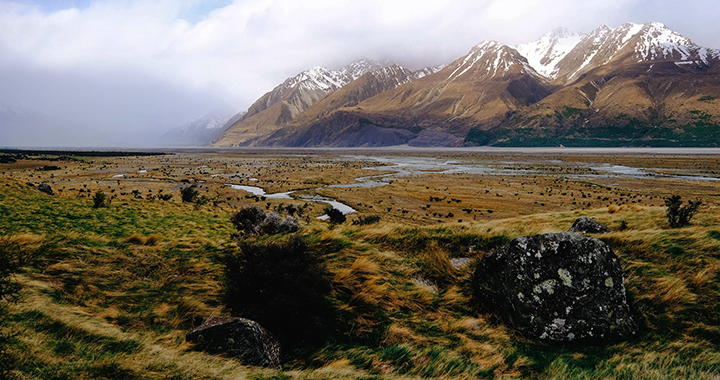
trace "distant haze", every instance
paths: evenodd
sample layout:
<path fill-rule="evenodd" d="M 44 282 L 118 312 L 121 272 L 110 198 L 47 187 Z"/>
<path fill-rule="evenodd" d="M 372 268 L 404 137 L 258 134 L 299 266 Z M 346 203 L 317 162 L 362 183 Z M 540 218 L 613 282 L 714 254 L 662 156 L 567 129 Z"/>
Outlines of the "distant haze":
<path fill-rule="evenodd" d="M 199 0 L 111 1 L 69 0 L 43 1 L 21 0 L 12 2 L 0 1 L 0 110 L 8 106 L 43 114 L 59 121 L 44 128 L 55 129 L 56 138 L 38 139 L 38 145 L 92 146 L 138 146 L 151 143 L 152 138 L 210 112 L 221 110 L 229 115 L 246 109 L 253 101 L 291 75 L 318 65 L 336 69 L 360 57 L 392 60 L 411 69 L 451 62 L 481 41 L 493 39 L 511 45 L 532 41 L 559 25 L 585 33 L 604 23 L 614 28 L 626 21 L 638 23 L 657 21 L 707 47 L 720 48 L 720 9 L 715 1 L 652 1 L 628 0 L 584 1 L 562 0 L 362 1 L 338 0 L 307 1 L 288 0 Z"/>

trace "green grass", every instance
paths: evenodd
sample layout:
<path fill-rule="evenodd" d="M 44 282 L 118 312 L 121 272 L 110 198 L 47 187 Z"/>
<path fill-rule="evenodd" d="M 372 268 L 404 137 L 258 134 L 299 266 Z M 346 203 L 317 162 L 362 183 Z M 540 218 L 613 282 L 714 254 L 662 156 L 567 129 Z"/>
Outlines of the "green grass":
<path fill-rule="evenodd" d="M 243 366 L 234 359 L 195 351 L 184 340 L 184 333 L 208 315 L 227 315 L 220 301 L 219 286 L 223 269 L 218 260 L 233 231 L 227 212 L 210 208 L 197 210 L 188 205 L 141 201 L 94 210 L 88 200 L 46 196 L 14 182 L 0 181 L 0 229 L 21 242 L 22 249 L 34 258 L 18 277 L 25 288 L 23 299 L 12 308 L 7 327 L 18 333 L 10 343 L 9 352 L 17 359 L 17 377 L 37 379 L 231 378 L 270 379 L 493 378 L 497 377 L 602 379 L 609 378 L 716 378 L 720 368 L 720 232 L 716 231 L 720 218 L 717 208 L 704 209 L 690 227 L 669 230 L 659 208 L 642 212 L 593 210 L 592 215 L 611 227 L 627 220 L 630 229 L 601 236 L 621 258 L 633 312 L 641 328 L 638 336 L 625 342 L 596 346 L 548 345 L 519 336 L 491 315 L 479 314 L 472 306 L 469 282 L 472 266 L 457 271 L 447 264 L 452 257 L 478 258 L 521 234 L 566 230 L 577 215 L 569 212 L 479 223 L 410 228 L 381 222 L 368 226 L 310 224 L 299 233 L 321 253 L 334 279 L 330 300 L 342 319 L 332 340 L 321 346 L 301 347 L 285 354 L 286 362 L 283 372 Z M 418 276 L 437 284 L 437 294 L 412 282 Z M 159 240 L 148 245 L 149 235 L 159 235 Z"/>

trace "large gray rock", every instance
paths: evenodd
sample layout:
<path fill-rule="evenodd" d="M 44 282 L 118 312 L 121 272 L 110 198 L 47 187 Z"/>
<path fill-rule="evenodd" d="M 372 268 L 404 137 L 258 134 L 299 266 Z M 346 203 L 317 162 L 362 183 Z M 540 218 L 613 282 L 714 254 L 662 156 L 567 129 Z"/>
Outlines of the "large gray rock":
<path fill-rule="evenodd" d="M 509 324 L 529 336 L 549 341 L 603 341 L 624 339 L 635 334 L 638 329 L 630 314 L 622 272 L 619 260 L 608 245 L 597 239 L 573 232 L 514 238 L 506 247 L 486 254 L 477 268 L 473 278 L 477 299 L 482 305 L 495 311 Z"/>
<path fill-rule="evenodd" d="M 611 232 L 611 229 L 604 225 L 598 222 L 591 218 L 584 216 L 582 216 L 575 220 L 573 225 L 569 231 L 571 232 L 594 233 L 604 233 Z"/>
<path fill-rule="evenodd" d="M 224 317 L 226 318 L 213 318 L 206 321 L 200 326 L 186 334 L 186 340 L 197 343 L 204 351 L 216 353 L 226 353 L 236 356 L 246 364 L 277 368 L 281 368 L 281 347 L 279 342 L 273 337 L 271 333 L 254 321 L 242 318 Z"/>

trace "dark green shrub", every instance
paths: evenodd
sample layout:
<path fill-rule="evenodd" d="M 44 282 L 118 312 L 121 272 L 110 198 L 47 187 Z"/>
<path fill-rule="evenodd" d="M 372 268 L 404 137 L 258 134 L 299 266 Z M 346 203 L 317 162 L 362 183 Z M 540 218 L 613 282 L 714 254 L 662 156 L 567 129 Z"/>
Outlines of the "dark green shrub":
<path fill-rule="evenodd" d="M 325 210 L 325 212 L 331 222 L 334 223 L 340 224 L 345 222 L 346 220 L 346 216 L 339 210 L 331 206 L 328 206 Z"/>
<path fill-rule="evenodd" d="M 98 190 L 94 195 L 92 199 L 93 201 L 93 208 L 109 207 L 111 202 L 111 200 L 107 197 L 105 193 L 100 190 Z"/>
<path fill-rule="evenodd" d="M 195 185 L 191 185 L 180 190 L 181 196 L 183 202 L 191 203 L 195 201 L 197 198 L 199 194 L 198 190 L 197 190 Z"/>
<path fill-rule="evenodd" d="M 698 211 L 699 206 L 701 206 L 703 202 L 701 200 L 689 201 L 687 205 L 682 206 L 683 201 L 682 201 L 680 196 L 675 195 L 664 200 L 667 207 L 666 214 L 670 226 L 674 228 L 684 226 L 689 224 L 690 220 Z"/>
<path fill-rule="evenodd" d="M 238 242 L 238 250 L 226 252 L 221 260 L 224 265 L 224 277 L 222 289 L 224 303 L 235 315 L 254 320 L 273 333 L 285 345 L 291 347 L 304 343 L 319 342 L 330 330 L 328 326 L 332 320 L 332 310 L 326 298 L 330 294 L 331 286 L 330 276 L 321 257 L 299 236 L 291 236 L 281 241 L 266 241 L 242 240 Z"/>

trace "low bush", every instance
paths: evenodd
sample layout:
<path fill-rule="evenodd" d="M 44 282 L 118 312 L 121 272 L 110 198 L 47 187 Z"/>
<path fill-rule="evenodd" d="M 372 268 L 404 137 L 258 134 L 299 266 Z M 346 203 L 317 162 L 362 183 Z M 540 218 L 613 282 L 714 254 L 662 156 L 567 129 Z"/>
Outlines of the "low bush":
<path fill-rule="evenodd" d="M 191 203 L 194 202 L 197 198 L 199 194 L 198 190 L 197 190 L 195 185 L 191 185 L 180 190 L 181 196 L 183 202 Z"/>
<path fill-rule="evenodd" d="M 371 215 L 366 217 L 360 216 L 356 219 L 352 221 L 353 226 L 354 225 L 368 225 L 372 224 L 377 223 L 381 220 L 380 216 L 375 215 Z"/>
<path fill-rule="evenodd" d="M 111 202 L 111 199 L 107 197 L 107 195 L 103 192 L 99 190 L 94 194 L 94 195 L 92 199 L 93 201 L 93 208 L 98 208 L 109 207 Z"/>
<path fill-rule="evenodd" d="M 241 209 L 230 217 L 231 222 L 242 236 L 246 236 L 258 234 L 268 234 L 289 233 L 297 231 L 299 227 L 296 221 L 288 215 L 284 220 L 279 214 L 274 212 L 266 213 L 257 206 L 249 206 Z"/>
<path fill-rule="evenodd" d="M 222 290 L 224 303 L 235 315 L 254 320 L 273 333 L 287 347 L 293 347 L 298 344 L 318 341 L 329 332 L 328 325 L 332 319 L 332 310 L 326 297 L 330 294 L 331 288 L 330 276 L 323 261 L 317 252 L 310 247 L 302 237 L 294 235 L 280 241 L 270 241 L 242 240 L 238 242 L 238 249 L 225 252 L 221 259 L 224 266 L 224 276 Z"/>
<path fill-rule="evenodd" d="M 674 228 L 681 227 L 689 224 L 690 220 L 698 211 L 699 206 L 701 206 L 703 202 L 701 200 L 689 201 L 687 205 L 682 206 L 683 201 L 682 201 L 680 196 L 676 195 L 665 199 L 665 205 L 667 206 L 666 215 L 670 226 Z"/>
<path fill-rule="evenodd" d="M 346 220 L 346 216 L 339 210 L 331 206 L 328 206 L 325 210 L 326 215 L 328 216 L 330 221 L 333 223 L 341 224 L 345 222 Z"/>

